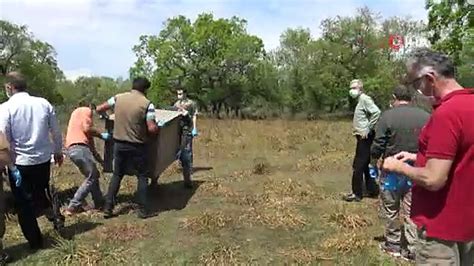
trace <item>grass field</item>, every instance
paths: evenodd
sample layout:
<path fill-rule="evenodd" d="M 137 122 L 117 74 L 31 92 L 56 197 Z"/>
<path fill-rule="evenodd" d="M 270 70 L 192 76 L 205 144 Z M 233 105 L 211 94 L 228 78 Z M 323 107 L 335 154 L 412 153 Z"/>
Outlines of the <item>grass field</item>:
<path fill-rule="evenodd" d="M 195 191 L 183 190 L 178 165 L 172 165 L 160 179 L 160 186 L 150 192 L 156 216 L 146 220 L 138 220 L 134 214 L 133 194 L 136 187 L 136 177 L 126 177 L 121 187 L 118 210 L 121 216 L 105 221 L 100 214 L 81 214 L 66 220 L 66 238 L 59 237 L 45 218 L 40 218 L 42 230 L 48 237 L 48 248 L 31 255 L 14 216 L 8 220 L 5 241 L 6 250 L 14 257 L 16 264 L 107 265 L 205 264 L 212 265 L 252 264 L 393 265 L 401 263 L 380 253 L 374 237 L 382 235 L 382 227 L 377 215 L 377 200 L 365 200 L 359 204 L 344 203 L 340 199 L 342 193 L 349 191 L 352 158 L 355 142 L 351 135 L 350 123 L 343 121 L 265 121 L 203 120 L 200 124 L 200 136 L 196 139 L 194 157 L 196 171 L 194 177 L 196 185 Z M 67 161 L 63 167 L 54 171 L 54 183 L 61 189 L 64 201 L 83 180 L 71 162 Z M 105 174 L 101 180 L 104 191 L 110 176 Z"/>

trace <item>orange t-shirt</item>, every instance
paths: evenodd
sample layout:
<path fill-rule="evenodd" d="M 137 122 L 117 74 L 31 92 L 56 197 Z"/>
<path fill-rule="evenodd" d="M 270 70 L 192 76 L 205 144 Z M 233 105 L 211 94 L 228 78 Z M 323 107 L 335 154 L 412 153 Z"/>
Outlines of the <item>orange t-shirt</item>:
<path fill-rule="evenodd" d="M 83 144 L 90 145 L 88 132 L 93 125 L 92 118 L 92 110 L 88 107 L 79 107 L 72 112 L 68 125 L 65 144 L 65 147 L 68 148 L 73 144 Z"/>

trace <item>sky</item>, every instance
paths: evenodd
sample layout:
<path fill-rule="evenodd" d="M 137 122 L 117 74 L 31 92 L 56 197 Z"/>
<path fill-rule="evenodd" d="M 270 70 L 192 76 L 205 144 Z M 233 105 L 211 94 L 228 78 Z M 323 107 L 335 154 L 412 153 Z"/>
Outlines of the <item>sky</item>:
<path fill-rule="evenodd" d="M 82 75 L 95 75 L 115 77 L 128 77 L 128 69 L 133 65 L 135 58 L 131 48 L 137 44 L 141 35 L 158 34 L 167 18 L 182 15 L 194 20 L 202 12 L 212 12 L 215 17 L 229 18 L 235 15 L 248 20 L 248 32 L 260 37 L 268 50 L 278 47 L 280 36 L 286 29 L 300 27 L 309 28 L 313 36 L 317 37 L 320 33 L 320 24 L 323 19 L 338 16 L 349 16 L 355 13 L 357 8 L 366 6 L 386 18 L 393 16 L 410 16 L 415 19 L 426 21 L 427 13 L 424 8 L 425 0 L 224 0 L 25 0 L 0 0 L 0 17 L 14 23 L 26 25 L 36 38 L 49 43 L 56 49 L 59 66 L 68 78 L 73 80 Z"/>

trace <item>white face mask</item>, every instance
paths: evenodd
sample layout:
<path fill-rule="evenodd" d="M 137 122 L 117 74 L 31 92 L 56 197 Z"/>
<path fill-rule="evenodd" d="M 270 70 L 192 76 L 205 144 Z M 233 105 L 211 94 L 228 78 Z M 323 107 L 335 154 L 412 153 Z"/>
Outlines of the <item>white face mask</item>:
<path fill-rule="evenodd" d="M 430 95 L 431 96 L 424 95 L 422 91 L 418 89 L 417 92 L 423 97 L 432 105 L 436 104 L 437 102 L 436 98 L 434 97 L 436 96 Z"/>
<path fill-rule="evenodd" d="M 354 98 L 354 99 L 358 97 L 361 93 L 362 92 L 358 89 L 350 89 L 349 93 L 350 97 Z"/>

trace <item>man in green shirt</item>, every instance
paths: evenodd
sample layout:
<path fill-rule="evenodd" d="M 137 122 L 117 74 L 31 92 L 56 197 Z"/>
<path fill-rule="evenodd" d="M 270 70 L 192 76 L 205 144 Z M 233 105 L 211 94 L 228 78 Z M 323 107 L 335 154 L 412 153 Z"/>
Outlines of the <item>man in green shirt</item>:
<path fill-rule="evenodd" d="M 187 97 L 187 93 L 185 89 L 178 87 L 176 91 L 178 100 L 175 102 L 174 107 L 183 114 L 183 118 L 181 121 L 181 147 L 179 153 L 179 159 L 181 163 L 183 171 L 184 184 L 186 188 L 193 188 L 191 180 L 193 163 L 193 151 L 192 146 L 193 138 L 198 135 L 196 126 L 197 120 L 197 106 L 195 102 Z"/>
<path fill-rule="evenodd" d="M 364 175 L 366 187 L 369 197 L 374 197 L 378 196 L 378 188 L 375 180 L 370 177 L 369 170 L 369 165 L 371 157 L 371 147 L 375 134 L 374 130 L 381 113 L 380 109 L 375 104 L 371 97 L 363 93 L 363 84 L 361 80 L 355 79 L 350 84 L 350 89 L 349 93 L 351 97 L 357 100 L 357 105 L 355 109 L 353 121 L 353 135 L 357 138 L 357 143 L 355 155 L 353 163 L 352 192 L 345 196 L 344 195 L 344 200 L 350 202 L 359 202 L 363 197 L 363 191 Z"/>

